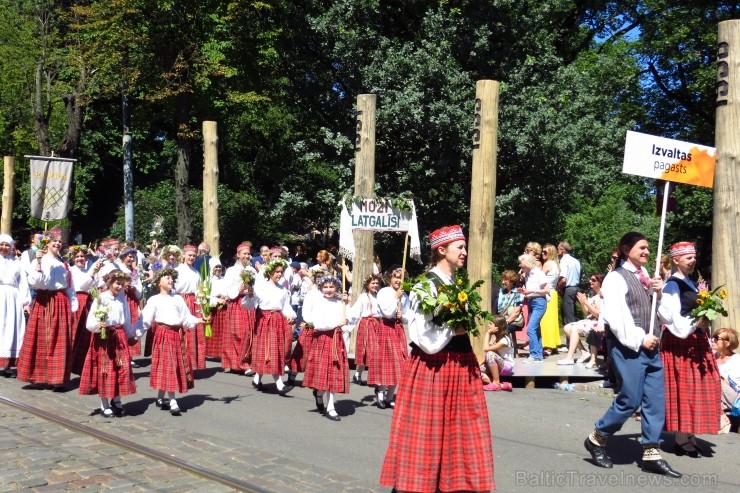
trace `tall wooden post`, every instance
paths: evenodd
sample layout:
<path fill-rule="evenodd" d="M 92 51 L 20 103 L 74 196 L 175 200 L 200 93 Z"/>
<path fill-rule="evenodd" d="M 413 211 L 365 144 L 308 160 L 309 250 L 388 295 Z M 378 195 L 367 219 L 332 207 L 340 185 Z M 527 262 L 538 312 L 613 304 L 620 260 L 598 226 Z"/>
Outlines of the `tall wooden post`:
<path fill-rule="evenodd" d="M 356 196 L 372 197 L 374 193 L 375 179 L 375 131 L 376 95 L 372 94 L 359 94 L 357 98 L 355 153 L 355 173 L 354 192 Z M 362 291 L 361 281 L 372 272 L 373 256 L 374 247 L 373 242 L 373 231 L 353 231 L 355 246 L 355 253 L 352 270 L 352 302 L 356 301 Z M 353 331 L 350 344 L 352 354 L 354 351 L 357 331 Z"/>
<path fill-rule="evenodd" d="M 713 194 L 712 285 L 716 287 L 722 285 L 727 287 L 728 295 L 725 305 L 730 317 L 719 317 L 714 324 L 715 330 L 721 327 L 731 327 L 738 329 L 740 325 L 740 263 L 739 257 L 740 253 L 740 204 L 737 199 L 740 188 L 740 135 L 736 132 L 740 122 L 740 20 L 729 20 L 719 23 L 718 32 L 718 78 L 717 89 L 715 145 L 717 149 Z"/>
<path fill-rule="evenodd" d="M 14 179 L 15 174 L 14 165 L 14 156 L 4 156 L 4 177 L 2 199 L 2 217 L 0 223 L 0 233 L 5 234 L 11 234 L 12 228 L 12 218 L 14 199 L 15 188 Z"/>
<path fill-rule="evenodd" d="M 479 289 L 484 309 L 490 309 L 492 300 L 492 277 L 491 273 L 496 179 L 499 82 L 490 80 L 478 80 L 476 84 L 475 117 L 475 126 L 473 135 L 472 176 L 470 212 L 470 220 L 467 267 L 471 282 L 481 279 L 485 282 Z M 483 356 L 483 344 L 485 337 L 485 326 L 479 327 L 480 336 L 473 343 L 474 350 L 480 361 Z"/>
<path fill-rule="evenodd" d="M 217 122 L 211 121 L 204 121 L 202 125 L 204 144 L 203 198 L 203 232 L 204 240 L 210 245 L 210 254 L 214 257 L 219 257 L 220 253 L 220 238 L 218 222 L 218 179 L 219 175 L 218 162 L 218 145 Z"/>

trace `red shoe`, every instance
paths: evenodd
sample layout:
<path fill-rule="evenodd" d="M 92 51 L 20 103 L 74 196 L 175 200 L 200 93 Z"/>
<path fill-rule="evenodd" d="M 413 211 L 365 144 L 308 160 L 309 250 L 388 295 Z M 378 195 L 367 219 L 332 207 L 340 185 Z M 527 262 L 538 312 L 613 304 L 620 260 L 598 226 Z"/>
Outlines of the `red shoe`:
<path fill-rule="evenodd" d="M 502 390 L 511 392 L 513 389 L 512 384 L 509 382 L 502 382 L 501 384 L 501 388 Z"/>
<path fill-rule="evenodd" d="M 482 386 L 485 391 L 500 391 L 502 390 L 502 386 L 500 384 L 490 383 Z"/>

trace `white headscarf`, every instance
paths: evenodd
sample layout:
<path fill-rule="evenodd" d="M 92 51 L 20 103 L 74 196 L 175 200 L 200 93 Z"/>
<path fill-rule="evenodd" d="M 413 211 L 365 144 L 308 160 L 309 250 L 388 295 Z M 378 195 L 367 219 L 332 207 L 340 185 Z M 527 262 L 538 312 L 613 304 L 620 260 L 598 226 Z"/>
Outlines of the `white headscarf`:
<path fill-rule="evenodd" d="M 11 248 L 14 246 L 14 241 L 12 237 L 10 235 L 6 234 L 0 234 L 0 243 L 4 242 L 10 244 Z"/>

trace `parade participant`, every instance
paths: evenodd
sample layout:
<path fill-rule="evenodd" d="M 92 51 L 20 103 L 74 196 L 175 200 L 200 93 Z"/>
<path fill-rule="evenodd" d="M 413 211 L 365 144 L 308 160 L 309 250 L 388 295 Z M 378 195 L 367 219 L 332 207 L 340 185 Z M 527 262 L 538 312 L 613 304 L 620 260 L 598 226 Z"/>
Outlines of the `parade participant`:
<path fill-rule="evenodd" d="M 0 366 L 5 377 L 12 377 L 11 367 L 16 365 L 26 327 L 24 312 L 30 313 L 31 297 L 26 274 L 20 262 L 14 257 L 14 240 L 8 235 L 3 233 L 0 237 Z"/>
<path fill-rule="evenodd" d="M 213 358 L 217 358 L 221 360 L 223 333 L 226 322 L 226 306 L 228 301 L 227 286 L 224 280 L 223 272 L 224 270 L 220 260 L 212 256 L 208 262 L 209 267 L 211 274 L 211 280 L 210 303 L 212 308 L 210 313 L 211 323 L 211 337 L 206 337 L 206 357 Z"/>
<path fill-rule="evenodd" d="M 286 385 L 281 378 L 287 359 L 288 351 L 285 334 L 295 317 L 295 313 L 290 304 L 290 294 L 283 282 L 283 273 L 289 267 L 286 261 L 281 259 L 275 259 L 264 264 L 260 273 L 264 277 L 262 281 L 255 283 L 253 295 L 243 297 L 242 306 L 256 309 L 256 333 L 252 348 L 251 365 L 255 373 L 253 379 L 253 385 L 260 390 L 265 390 L 260 379 L 262 374 L 271 374 L 276 383 L 279 394 L 283 396 L 293 389 L 293 385 Z"/>
<path fill-rule="evenodd" d="M 271 261 L 281 259 L 287 262 L 288 267 L 286 268 L 280 281 L 283 287 L 290 293 L 291 289 L 293 270 L 286 258 L 287 254 L 286 249 L 280 246 L 275 246 L 270 248 L 269 253 Z M 291 351 L 293 339 L 293 332 L 296 325 L 292 322 L 285 326 L 285 331 L 283 335 L 285 339 L 285 351 L 286 349 L 285 361 L 289 363 L 291 356 Z M 284 371 L 289 374 L 289 381 L 290 379 L 290 367 L 286 364 Z M 263 276 L 259 281 L 266 280 Z"/>
<path fill-rule="evenodd" d="M 194 267 L 195 258 L 196 258 L 197 247 L 191 245 L 187 245 L 182 248 L 183 254 L 183 263 L 178 264 L 175 269 L 178 273 L 177 280 L 175 286 L 175 292 L 182 297 L 191 313 L 195 318 L 203 318 L 196 301 L 195 293 L 200 280 L 200 274 Z M 191 368 L 194 370 L 206 369 L 205 356 L 205 342 L 204 327 L 200 325 L 191 330 L 186 332 L 186 346 Z"/>
<path fill-rule="evenodd" d="M 665 430 L 675 432 L 674 452 L 678 455 L 688 455 L 692 457 L 709 456 L 708 452 L 700 447 L 695 440 L 695 434 L 716 434 L 720 428 L 721 409 L 717 404 L 721 399 L 721 384 L 720 375 L 713 355 L 709 337 L 711 322 L 705 317 L 695 318 L 690 314 L 698 305 L 699 289 L 689 277 L 694 272 L 696 265 L 696 250 L 694 244 L 689 242 L 679 242 L 670 247 L 671 268 L 672 274 L 665 283 L 658 310 L 658 316 L 665 325 L 662 336 L 660 348 L 665 375 L 666 406 L 665 413 Z"/>
<path fill-rule="evenodd" d="M 290 385 L 295 385 L 295 380 L 297 373 L 305 371 L 307 356 L 311 338 L 307 338 L 305 332 L 307 328 L 303 320 L 303 307 L 305 299 L 312 282 L 308 275 L 308 270 L 307 265 L 295 261 L 290 265 L 294 275 L 291 285 L 291 306 L 296 314 L 296 318 L 293 325 L 299 329 L 294 329 L 294 336 L 297 343 L 293 346 L 290 340 L 289 347 L 293 347 L 288 360 L 287 368 L 288 379 L 286 383 Z"/>
<path fill-rule="evenodd" d="M 665 394 L 663 365 L 660 358 L 659 339 L 654 333 L 650 333 L 651 321 L 651 295 L 660 296 L 664 281 L 658 276 L 650 280 L 645 267 L 650 253 L 648 242 L 644 235 L 636 232 L 628 232 L 620 239 L 618 247 L 620 259 L 620 265 L 606 275 L 602 287 L 603 300 L 602 309 L 604 320 L 608 325 L 607 336 L 614 339 L 610 357 L 616 372 L 620 389 L 606 413 L 596 423 L 594 429 L 583 443 L 597 467 L 612 468 L 614 464 L 606 451 L 607 439 L 619 430 L 638 408 L 642 409 L 641 429 L 642 435 L 641 439 L 643 451 L 641 469 L 646 472 L 656 473 L 678 478 L 682 475 L 672 469 L 660 454 L 660 438 L 665 420 Z"/>
<path fill-rule="evenodd" d="M 395 407 L 394 397 L 396 388 L 402 377 L 402 372 L 405 361 L 408 357 L 408 347 L 403 326 L 403 320 L 407 318 L 407 312 L 409 308 L 409 297 L 400 286 L 405 274 L 404 269 L 392 266 L 387 276 L 389 285 L 378 291 L 377 300 L 382 319 L 377 330 L 376 344 L 370 356 L 370 364 L 368 372 L 368 384 L 376 386 L 376 405 L 380 408 Z"/>
<path fill-rule="evenodd" d="M 169 409 L 172 415 L 180 415 L 181 409 L 175 398 L 176 392 L 185 393 L 194 387 L 194 378 L 187 353 L 185 337 L 186 329 L 193 330 L 203 320 L 193 316 L 182 297 L 174 294 L 173 289 L 179 273 L 174 269 L 168 267 L 160 270 L 155 274 L 152 284 L 159 293 L 149 298 L 141 314 L 139 332 L 149 329 L 156 321 L 157 328 L 154 338 L 150 379 L 150 387 L 158 391 L 156 405 L 163 409 Z M 167 392 L 168 402 L 163 398 Z"/>
<path fill-rule="evenodd" d="M 143 285 L 136 261 L 137 257 L 137 252 L 133 247 L 125 246 L 119 254 L 119 258 L 116 264 L 121 271 L 128 275 L 128 279 L 125 286 L 124 291 L 130 312 L 132 324 L 135 325 L 138 320 L 140 311 L 139 306 L 143 291 Z M 141 345 L 139 340 L 129 349 L 131 357 L 131 366 L 138 368 L 139 366 L 133 358 L 141 355 Z"/>
<path fill-rule="evenodd" d="M 151 288 L 151 292 L 156 293 L 158 289 L 153 280 L 159 270 L 166 267 L 174 268 L 178 265 L 182 258 L 182 251 L 177 245 L 166 245 L 160 249 L 156 240 L 152 240 L 152 255 L 149 267 L 149 284 Z M 144 356 L 148 357 L 152 355 L 152 348 L 153 342 L 156 336 L 156 321 L 148 328 L 144 350 Z M 159 259 L 156 258 L 156 250 L 159 250 Z"/>
<path fill-rule="evenodd" d="M 297 373 L 305 372 L 308 365 L 309 358 L 314 339 L 313 334 L 314 328 L 312 324 L 307 322 L 305 316 L 311 318 L 311 314 L 317 305 L 317 303 L 323 296 L 320 289 L 316 286 L 317 280 L 329 274 L 325 271 L 319 269 L 310 271 L 306 279 L 310 281 L 306 289 L 302 309 L 302 314 L 303 320 L 300 326 L 300 331 L 295 346 L 292 351 L 289 364 L 290 370 L 286 384 L 295 385 L 295 380 Z"/>
<path fill-rule="evenodd" d="M 168 267 L 175 268 L 179 265 L 182 260 L 183 256 L 183 252 L 178 246 L 174 245 L 167 245 L 161 248 L 160 257 L 162 267 Z"/>
<path fill-rule="evenodd" d="M 251 358 L 256 316 L 253 306 L 244 307 L 242 303 L 244 296 L 253 296 L 253 284 L 259 276 L 256 270 L 250 263 L 251 249 L 251 242 L 243 242 L 236 248 L 236 263 L 227 269 L 224 278 L 228 300 L 226 306 L 226 313 L 223 331 L 221 361 L 222 367 L 225 371 L 242 372 L 248 376 L 253 376 L 254 372 L 251 368 Z"/>
<path fill-rule="evenodd" d="M 494 467 L 489 420 L 478 364 L 465 328 L 434 324 L 431 316 L 424 315 L 416 295 L 411 296 L 409 312 L 409 335 L 413 349 L 406 363 L 397 394 L 388 447 L 380 476 L 380 485 L 393 487 L 399 492 L 475 491 L 480 492 L 495 488 L 493 475 Z M 456 269 L 463 268 L 467 256 L 466 241 L 460 226 L 443 227 L 430 234 L 433 268 L 426 274 L 436 295 L 437 285 L 452 283 Z"/>
<path fill-rule="evenodd" d="M 317 281 L 317 286 L 323 296 L 315 300 L 307 322 L 313 325 L 313 340 L 308 363 L 302 386 L 313 389 L 318 412 L 334 422 L 342 420 L 335 410 L 335 393 L 349 393 L 348 370 L 349 372 L 348 360 L 342 330 L 347 323 L 346 304 L 349 298 L 346 293 L 341 295 L 341 301 L 336 296 L 341 282 L 333 276 L 324 276 Z"/>
<path fill-rule="evenodd" d="M 77 311 L 78 305 L 68 267 L 59 255 L 62 244 L 62 236 L 60 230 L 51 230 L 45 239 L 40 240 L 40 245 L 47 241 L 48 243 L 37 251 L 35 264 L 28 276 L 29 287 L 35 289 L 37 293 L 27 325 L 19 358 L 17 376 L 19 380 L 38 385 L 48 384 L 58 391 L 64 390 L 64 385 L 69 382 L 72 360 L 72 327 L 73 313 Z"/>
<path fill-rule="evenodd" d="M 79 375 L 81 374 L 90 344 L 91 335 L 86 326 L 87 318 L 92 301 L 90 292 L 96 283 L 87 268 L 90 255 L 89 249 L 84 245 L 74 245 L 69 248 L 68 256 L 72 281 L 78 303 L 78 309 L 75 313 L 72 326 L 74 331 L 73 340 L 72 373 Z M 102 259 L 98 264 L 102 266 Z"/>
<path fill-rule="evenodd" d="M 351 317 L 359 320 L 357 328 L 355 347 L 355 360 L 356 370 L 352 378 L 352 382 L 359 385 L 364 385 L 362 374 L 365 368 L 370 364 L 372 352 L 377 346 L 378 332 L 382 317 L 378 303 L 377 295 L 382 283 L 381 275 L 371 274 L 363 282 L 363 292 L 358 298 L 351 309 Z"/>
<path fill-rule="evenodd" d="M 120 270 L 114 270 L 105 275 L 107 289 L 94 300 L 85 321 L 86 329 L 93 334 L 80 377 L 79 394 L 84 395 L 100 395 L 101 417 L 106 418 L 126 415 L 120 397 L 136 393 L 134 377 L 131 367 L 128 341 L 136 338 L 127 299 L 124 293 L 125 284 L 131 280 L 128 275 Z"/>

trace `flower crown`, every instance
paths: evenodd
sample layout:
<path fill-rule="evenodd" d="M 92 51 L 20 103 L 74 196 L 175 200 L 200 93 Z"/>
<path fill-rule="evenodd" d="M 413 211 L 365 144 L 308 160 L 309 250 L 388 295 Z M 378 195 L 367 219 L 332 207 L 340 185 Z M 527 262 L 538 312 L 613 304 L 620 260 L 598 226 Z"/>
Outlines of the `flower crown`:
<path fill-rule="evenodd" d="M 262 269 L 263 274 L 265 278 L 269 278 L 277 267 L 283 267 L 284 272 L 289 266 L 286 260 L 282 259 L 276 259 L 265 263 Z"/>
<path fill-rule="evenodd" d="M 67 257 L 70 262 L 72 262 L 78 253 L 82 252 L 86 255 L 90 255 L 90 249 L 85 245 L 73 245 L 68 248 Z"/>
<path fill-rule="evenodd" d="M 131 276 L 119 269 L 114 269 L 108 273 L 103 276 L 103 280 L 106 284 L 110 284 L 116 280 L 120 280 L 124 282 L 127 282 L 131 280 Z"/>
<path fill-rule="evenodd" d="M 157 271 L 154 276 L 152 282 L 152 286 L 157 287 L 162 277 L 169 276 L 172 278 L 173 282 L 177 281 L 178 276 L 178 272 L 173 268 L 169 267 L 165 267 Z"/>
<path fill-rule="evenodd" d="M 321 277 L 316 283 L 319 288 L 323 287 L 324 284 L 329 283 L 333 283 L 338 287 L 342 286 L 340 280 L 336 277 L 330 275 L 326 275 L 326 276 Z"/>
<path fill-rule="evenodd" d="M 364 278 L 362 284 L 362 285 L 365 289 L 371 281 L 374 280 L 378 280 L 381 285 L 384 283 L 382 275 L 371 273 Z"/>

